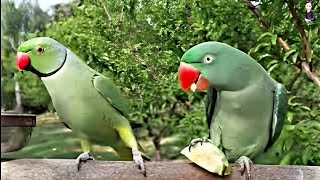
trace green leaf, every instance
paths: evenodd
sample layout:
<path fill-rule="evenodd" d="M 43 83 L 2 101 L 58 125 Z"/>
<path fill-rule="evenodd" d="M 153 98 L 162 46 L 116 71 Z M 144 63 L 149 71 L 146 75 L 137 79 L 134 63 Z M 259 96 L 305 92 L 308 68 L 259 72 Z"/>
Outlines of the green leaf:
<path fill-rule="evenodd" d="M 272 57 L 272 55 L 268 54 L 262 54 L 264 55 L 260 55 L 258 59 L 258 61 L 260 61 L 265 58 L 268 57 Z"/>
<path fill-rule="evenodd" d="M 297 51 L 292 57 L 292 61 L 295 65 L 297 62 L 297 58 L 299 54 Z"/>
<path fill-rule="evenodd" d="M 301 106 L 301 108 L 307 110 L 307 111 L 311 111 L 311 109 L 309 107 L 305 106 Z"/>
<path fill-rule="evenodd" d="M 274 35 L 271 40 L 272 45 L 276 45 L 277 43 L 277 35 Z"/>
<path fill-rule="evenodd" d="M 266 33 L 261 34 L 257 40 L 258 42 L 265 37 L 269 36 L 269 37 L 273 38 L 277 36 L 275 35 L 274 34 L 270 32 L 266 32 Z"/>
<path fill-rule="evenodd" d="M 291 138 L 290 138 L 286 140 L 284 144 L 284 149 L 285 151 L 289 151 L 293 145 L 294 144 L 294 140 Z"/>
<path fill-rule="evenodd" d="M 274 60 L 270 61 L 267 65 L 267 69 L 268 69 L 273 65 L 279 63 L 279 61 L 277 60 Z"/>
<path fill-rule="evenodd" d="M 307 164 L 308 160 L 309 160 L 309 156 L 310 156 L 308 151 L 306 150 L 305 149 L 302 153 L 302 160 L 303 164 Z"/>
<path fill-rule="evenodd" d="M 294 125 L 284 125 L 284 127 L 283 127 L 286 131 L 290 131 L 294 130 L 296 126 Z"/>
<path fill-rule="evenodd" d="M 293 118 L 294 114 L 293 112 L 288 112 L 287 115 L 287 119 L 289 123 L 292 123 Z"/>
<path fill-rule="evenodd" d="M 313 49 L 317 47 L 315 46 L 317 46 L 319 41 L 320 41 L 320 39 L 318 39 L 312 43 L 312 47 Z"/>
<path fill-rule="evenodd" d="M 292 50 L 287 51 L 284 56 L 283 59 L 285 62 L 289 56 L 293 53 L 296 52 L 296 49 L 292 49 Z"/>
<path fill-rule="evenodd" d="M 301 103 L 291 103 L 290 106 L 301 106 L 303 104 Z"/>
<path fill-rule="evenodd" d="M 293 100 L 297 98 L 297 96 L 293 96 L 288 99 L 288 104 L 291 105 Z"/>
<path fill-rule="evenodd" d="M 250 53 L 254 53 L 258 51 L 259 50 L 261 49 L 259 48 L 271 46 L 270 45 L 269 43 L 262 43 L 260 44 L 254 48 L 250 49 L 251 50 L 247 53 L 250 55 L 252 54 Z"/>
<path fill-rule="evenodd" d="M 270 73 L 281 64 L 278 63 L 277 64 L 273 64 L 268 70 L 267 72 Z"/>
<path fill-rule="evenodd" d="M 280 165 L 290 165 L 291 163 L 291 161 L 293 154 L 292 152 L 288 152 L 281 160 L 279 164 Z"/>

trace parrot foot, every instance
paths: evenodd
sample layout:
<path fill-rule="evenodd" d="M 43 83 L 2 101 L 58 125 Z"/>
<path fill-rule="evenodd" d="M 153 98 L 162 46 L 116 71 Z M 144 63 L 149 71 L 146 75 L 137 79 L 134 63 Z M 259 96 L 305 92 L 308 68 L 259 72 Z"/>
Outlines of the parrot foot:
<path fill-rule="evenodd" d="M 146 170 L 142 156 L 142 154 L 138 149 L 134 148 L 132 148 L 132 152 L 134 163 L 137 165 L 139 169 L 141 169 L 143 175 L 146 177 Z"/>
<path fill-rule="evenodd" d="M 82 161 L 83 162 L 85 162 L 89 160 L 96 160 L 88 153 L 83 153 L 79 155 L 76 160 L 77 168 L 78 171 L 80 171 Z"/>
<path fill-rule="evenodd" d="M 205 137 L 201 137 L 203 138 L 197 138 L 192 140 L 189 145 L 189 152 L 191 152 L 191 147 L 200 142 L 201 146 L 203 142 L 209 142 L 213 144 L 213 142 L 209 139 Z"/>
<path fill-rule="evenodd" d="M 242 156 L 235 162 L 240 165 L 241 176 L 243 176 L 244 172 L 248 173 L 247 174 L 247 178 L 245 179 L 250 180 L 251 178 L 251 167 L 253 163 L 252 162 L 249 158 L 245 156 Z"/>

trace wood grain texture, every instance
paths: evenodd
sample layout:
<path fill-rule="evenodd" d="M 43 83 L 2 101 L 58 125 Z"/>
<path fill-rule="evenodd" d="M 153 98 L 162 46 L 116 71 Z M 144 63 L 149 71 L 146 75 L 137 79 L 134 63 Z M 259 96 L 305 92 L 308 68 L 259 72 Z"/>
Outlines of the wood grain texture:
<path fill-rule="evenodd" d="M 66 179 L 71 180 L 75 179 L 84 180 L 141 180 L 145 179 L 154 180 L 231 180 L 238 180 L 245 179 L 245 177 L 240 175 L 237 165 L 233 167 L 233 173 L 229 176 L 221 177 L 210 173 L 194 164 L 187 161 L 172 161 L 150 162 L 146 162 L 147 172 L 147 177 L 143 176 L 133 162 L 127 161 L 90 161 L 83 164 L 81 170 L 78 172 L 75 165 L 75 160 L 59 159 L 19 159 L 21 160 L 16 160 L 1 162 L 1 179 L 6 180 L 61 180 Z M 252 171 L 252 180 L 320 180 L 320 166 L 276 166 L 254 165 Z"/>

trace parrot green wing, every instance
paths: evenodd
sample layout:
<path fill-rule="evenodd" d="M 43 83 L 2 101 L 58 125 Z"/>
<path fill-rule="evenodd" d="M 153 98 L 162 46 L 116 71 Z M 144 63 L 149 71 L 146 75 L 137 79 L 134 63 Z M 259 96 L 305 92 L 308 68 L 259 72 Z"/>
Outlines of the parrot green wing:
<path fill-rule="evenodd" d="M 94 86 L 101 95 L 107 100 L 108 100 L 111 105 L 121 114 L 126 117 L 128 117 L 129 112 L 130 114 L 130 109 L 129 102 L 121 93 L 117 86 L 114 83 L 114 82 L 107 78 L 101 75 L 95 75 L 93 78 L 93 84 Z"/>
<path fill-rule="evenodd" d="M 217 110 L 215 110 L 217 98 L 218 96 L 218 92 L 213 88 L 209 88 L 207 94 L 206 103 L 205 108 L 206 106 L 206 116 L 208 128 L 210 129 L 210 126 L 213 118 L 214 112 Z"/>
<path fill-rule="evenodd" d="M 284 85 L 280 83 L 277 83 L 274 90 L 273 97 L 273 108 L 272 123 L 270 133 L 271 131 L 270 136 L 268 144 L 266 148 L 267 149 L 277 140 L 280 135 L 286 116 L 286 114 L 288 106 L 288 102 L 287 91 Z"/>

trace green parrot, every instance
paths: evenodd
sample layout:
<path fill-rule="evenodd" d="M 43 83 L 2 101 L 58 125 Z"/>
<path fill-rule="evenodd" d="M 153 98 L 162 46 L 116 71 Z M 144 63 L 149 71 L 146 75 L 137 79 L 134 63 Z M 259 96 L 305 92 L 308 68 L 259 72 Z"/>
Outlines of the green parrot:
<path fill-rule="evenodd" d="M 286 115 L 287 107 L 287 91 L 284 85 L 275 81 L 266 71 L 263 67 L 247 54 L 229 45 L 219 42 L 205 42 L 195 46 L 190 49 L 182 56 L 180 65 L 178 69 L 178 77 L 180 85 L 183 90 L 202 91 L 207 90 L 207 94 L 205 107 L 206 117 L 210 133 L 209 136 L 212 142 L 226 154 L 228 160 L 239 164 L 242 174 L 246 171 L 249 179 L 250 177 L 252 159 L 254 163 L 261 163 L 255 161 L 255 157 L 261 157 L 278 138 L 282 129 Z M 204 141 L 200 138 L 190 143 L 191 146 L 198 142 Z"/>
<path fill-rule="evenodd" d="M 76 160 L 78 169 L 79 170 L 82 161 L 95 160 L 90 154 L 91 144 L 107 145 L 114 148 L 122 160 L 133 160 L 146 176 L 146 171 L 142 156 L 147 159 L 149 158 L 139 150 L 140 147 L 135 137 L 128 119 L 128 115 L 130 111 L 129 103 L 117 87 L 111 80 L 97 72 L 91 68 L 75 54 L 70 50 L 55 40 L 47 37 L 38 37 L 27 41 L 21 44 L 17 49 L 16 64 L 20 70 L 25 70 L 30 71 L 40 77 L 49 93 L 56 111 L 60 119 L 64 125 L 72 130 L 81 140 L 81 146 L 84 153 L 80 154 Z"/>

